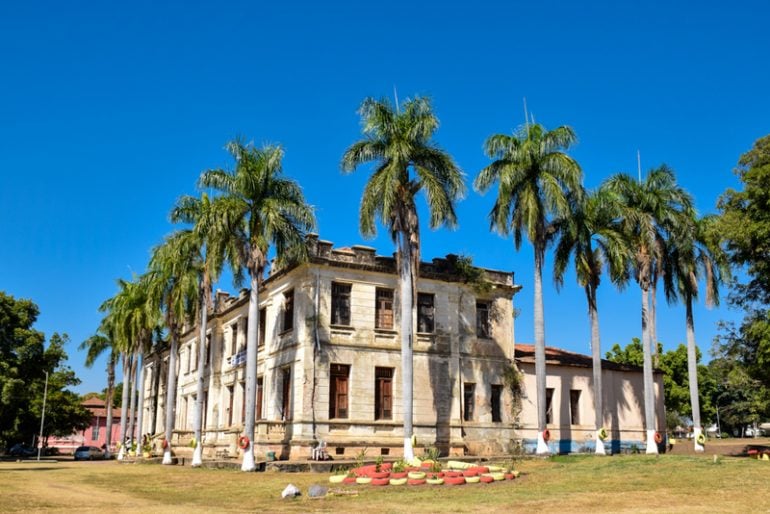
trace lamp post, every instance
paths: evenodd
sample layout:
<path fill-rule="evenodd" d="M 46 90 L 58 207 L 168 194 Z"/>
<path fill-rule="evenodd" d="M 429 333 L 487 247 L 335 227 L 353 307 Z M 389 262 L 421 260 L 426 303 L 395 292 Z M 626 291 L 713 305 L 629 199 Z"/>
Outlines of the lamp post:
<path fill-rule="evenodd" d="M 47 394 L 47 387 L 48 379 L 49 375 L 47 371 L 44 371 L 45 375 L 45 382 L 43 403 L 41 421 L 40 428 L 40 432 L 38 444 L 38 450 L 37 459 L 39 462 L 42 448 L 43 432 Z"/>

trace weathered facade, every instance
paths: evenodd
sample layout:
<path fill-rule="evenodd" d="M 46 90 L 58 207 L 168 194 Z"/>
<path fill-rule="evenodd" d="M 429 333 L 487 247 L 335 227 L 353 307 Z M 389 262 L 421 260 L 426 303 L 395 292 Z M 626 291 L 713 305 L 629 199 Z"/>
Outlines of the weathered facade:
<path fill-rule="evenodd" d="M 369 455 L 401 455 L 403 447 L 400 320 L 396 266 L 394 258 L 376 256 L 372 247 L 332 248 L 332 243 L 308 237 L 309 260 L 301 265 L 275 270 L 265 281 L 260 293 L 260 334 L 258 354 L 255 449 L 261 458 L 272 451 L 278 459 L 308 458 L 313 447 L 323 440 L 331 457 L 351 458 L 367 447 Z M 472 282 L 454 255 L 421 264 L 415 304 L 414 377 L 414 428 L 418 446 L 437 446 L 444 455 L 505 453 L 518 443 L 528 450 L 536 435 L 535 372 L 532 346 L 518 344 L 514 368 L 514 296 L 519 290 L 512 273 L 484 270 L 483 286 Z M 248 290 L 235 297 L 219 292 L 209 320 L 206 366 L 198 371 L 198 329 L 189 326 L 180 340 L 173 446 L 182 454 L 192 436 L 197 373 L 203 371 L 205 387 L 203 422 L 204 458 L 239 454 L 236 444 L 244 426 L 246 341 Z M 558 452 L 588 450 L 595 435 L 590 357 L 548 348 L 547 386 L 551 394 L 551 450 Z M 612 452 L 643 440 L 642 371 L 604 362 L 604 402 Z M 144 434 L 164 433 L 167 350 L 145 360 Z M 658 415 L 663 424 L 662 383 L 657 375 Z"/>
<path fill-rule="evenodd" d="M 351 457 L 366 447 L 376 454 L 400 455 L 403 445 L 398 294 L 395 259 L 375 256 L 374 249 L 362 246 L 334 249 L 331 243 L 309 237 L 309 262 L 273 273 L 265 280 L 260 299 L 260 329 L 255 447 L 258 453 L 275 452 L 277 458 L 305 458 L 319 441 L 324 441 L 331 455 Z M 511 273 L 485 270 L 486 288 L 467 283 L 452 255 L 421 265 L 415 313 L 414 370 L 414 427 L 418 446 L 437 446 L 446 454 L 504 452 L 514 437 L 511 391 L 503 383 L 504 372 L 513 365 L 513 296 L 518 289 Z M 224 451 L 236 456 L 236 442 L 243 429 L 246 332 L 248 296 L 244 290 L 238 298 L 219 293 L 214 311 L 209 319 L 208 356 L 205 370 L 204 456 Z M 183 445 L 191 437 L 197 373 L 197 330 L 192 328 L 183 334 L 180 346 L 174 445 Z M 167 355 L 156 355 L 145 362 L 144 433 L 163 433 Z"/>

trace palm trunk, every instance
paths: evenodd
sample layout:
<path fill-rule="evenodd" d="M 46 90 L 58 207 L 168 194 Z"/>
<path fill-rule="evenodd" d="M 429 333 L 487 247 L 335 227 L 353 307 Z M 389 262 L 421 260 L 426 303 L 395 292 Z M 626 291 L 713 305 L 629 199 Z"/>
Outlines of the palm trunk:
<path fill-rule="evenodd" d="M 542 269 L 544 258 L 544 251 L 536 247 L 535 252 L 534 287 L 534 325 L 536 382 L 538 421 L 538 437 L 536 454 L 549 454 L 550 450 L 545 440 L 544 433 L 546 427 L 546 374 L 545 341 L 544 313 L 542 287 Z"/>
<path fill-rule="evenodd" d="M 648 315 L 649 291 L 647 287 L 642 286 L 642 329 L 643 363 L 644 397 L 645 425 L 647 438 L 646 454 L 658 454 L 658 448 L 654 438 L 656 432 L 655 419 L 655 401 L 651 350 L 649 329 L 648 322 Z"/>
<path fill-rule="evenodd" d="M 121 402 L 120 442 L 120 448 L 118 456 L 118 460 L 123 460 L 125 453 L 125 445 L 127 438 L 127 409 L 128 403 L 130 367 L 126 352 L 121 352 L 121 355 L 123 363 L 123 384 Z"/>
<path fill-rule="evenodd" d="M 596 444 L 595 453 L 599 455 L 606 455 L 604 443 L 600 436 L 600 432 L 603 427 L 603 399 L 602 376 L 601 347 L 599 326 L 598 311 L 596 303 L 596 289 L 589 285 L 586 289 L 586 293 L 588 297 L 589 315 L 591 330 L 591 340 L 594 396 L 596 439 Z"/>
<path fill-rule="evenodd" d="M 241 471 L 251 472 L 256 469 L 254 450 L 256 395 L 257 375 L 257 347 L 259 324 L 259 306 L 258 302 L 259 292 L 259 277 L 257 269 L 251 269 L 251 287 L 248 312 L 246 376 L 246 392 L 244 434 L 249 440 L 248 446 L 244 451 Z"/>
<path fill-rule="evenodd" d="M 202 465 L 202 415 L 204 395 L 204 370 L 206 359 L 207 326 L 208 292 L 206 285 L 208 280 L 205 276 L 201 284 L 200 299 L 200 321 L 198 367 L 195 408 L 193 421 L 195 445 L 193 455 L 192 466 L 195 467 Z"/>
<path fill-rule="evenodd" d="M 171 450 L 172 436 L 175 420 L 176 394 L 176 376 L 178 345 L 176 329 L 175 323 L 170 327 L 171 337 L 168 365 L 168 372 L 166 388 L 165 415 L 165 433 L 166 449 L 165 447 L 162 464 L 172 464 Z"/>
<path fill-rule="evenodd" d="M 136 415 L 137 421 L 137 456 L 142 455 L 144 442 L 143 433 L 144 411 L 144 352 L 140 351 L 137 356 L 137 360 L 138 376 L 137 380 L 138 392 Z"/>
<path fill-rule="evenodd" d="M 115 377 L 115 353 L 111 350 L 107 365 L 107 380 L 106 403 L 106 418 L 105 451 L 105 458 L 109 459 L 111 456 L 112 432 L 113 416 L 113 410 L 112 406 L 114 393 Z"/>
<path fill-rule="evenodd" d="M 136 352 L 132 355 L 131 362 L 131 376 L 130 399 L 129 426 L 129 436 L 131 443 L 131 447 L 133 448 L 136 441 L 136 386 L 137 370 L 138 352 Z"/>
<path fill-rule="evenodd" d="M 403 427 L 404 433 L 404 458 L 407 462 L 414 458 L 414 454 L 412 441 L 413 435 L 413 370 L 414 304 L 415 291 L 412 248 L 409 235 L 403 232 L 399 236 L 400 249 L 399 272 L 399 278 L 401 337 L 402 376 L 403 415 L 404 419 Z"/>
<path fill-rule="evenodd" d="M 686 295 L 686 328 L 688 363 L 688 374 L 689 386 L 694 432 L 694 448 L 696 452 L 703 452 L 705 449 L 703 445 L 698 442 L 699 437 L 702 432 L 699 399 L 699 392 L 697 372 L 697 363 L 696 346 L 692 305 L 692 295 Z"/>
<path fill-rule="evenodd" d="M 659 365 L 658 343 L 657 334 L 657 279 L 651 283 L 650 298 L 649 328 L 651 351 L 652 357 L 653 369 L 656 369 Z"/>

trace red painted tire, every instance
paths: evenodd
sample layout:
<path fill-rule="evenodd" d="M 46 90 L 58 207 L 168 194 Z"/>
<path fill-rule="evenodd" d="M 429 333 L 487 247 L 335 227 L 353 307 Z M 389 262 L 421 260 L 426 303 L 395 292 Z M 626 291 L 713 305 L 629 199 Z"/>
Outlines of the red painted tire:
<path fill-rule="evenodd" d="M 445 473 L 443 472 L 426 472 L 426 479 L 434 479 L 443 478 L 445 477 Z"/>
<path fill-rule="evenodd" d="M 371 482 L 371 485 L 376 486 L 382 486 L 389 485 L 390 481 L 389 478 L 373 478 Z"/>
<path fill-rule="evenodd" d="M 355 484 L 356 482 L 356 478 L 354 477 L 346 477 L 343 479 L 343 483 L 348 484 Z"/>
<path fill-rule="evenodd" d="M 543 436 L 544 441 L 547 443 L 550 439 L 550 431 L 547 429 L 545 429 L 542 434 Z"/>
<path fill-rule="evenodd" d="M 448 485 L 462 485 L 466 483 L 464 477 L 460 476 L 458 477 L 445 477 L 444 479 L 444 483 Z"/>
<path fill-rule="evenodd" d="M 489 471 L 489 468 L 485 466 L 476 466 L 470 469 L 474 470 L 479 475 L 490 472 Z"/>
<path fill-rule="evenodd" d="M 513 480 L 515 477 L 516 476 L 512 473 L 505 473 L 504 476 L 506 480 Z"/>
<path fill-rule="evenodd" d="M 661 444 L 663 441 L 663 437 L 661 433 L 659 432 L 655 432 L 654 439 L 655 443 L 657 444 Z"/>
<path fill-rule="evenodd" d="M 475 469 L 471 468 L 470 469 L 463 471 L 462 474 L 463 477 L 473 477 L 478 475 L 478 473 Z"/>
<path fill-rule="evenodd" d="M 494 478 L 490 476 L 486 475 L 482 475 L 480 478 L 480 482 L 485 483 L 490 483 L 494 482 Z"/>
<path fill-rule="evenodd" d="M 407 484 L 410 485 L 424 485 L 426 482 L 426 480 L 424 479 L 408 479 Z"/>
<path fill-rule="evenodd" d="M 444 474 L 445 478 L 454 478 L 461 477 L 463 476 L 463 472 L 457 471 L 446 471 Z"/>
<path fill-rule="evenodd" d="M 408 473 L 406 471 L 402 472 L 391 472 L 390 477 L 390 478 L 394 479 L 398 479 L 407 478 Z"/>
<path fill-rule="evenodd" d="M 169 446 L 168 440 L 164 439 L 162 443 L 162 447 L 164 450 L 168 448 Z"/>
<path fill-rule="evenodd" d="M 249 447 L 249 442 L 250 442 L 248 437 L 244 435 L 243 435 L 239 437 L 238 442 L 240 449 L 245 450 Z"/>
<path fill-rule="evenodd" d="M 377 471 L 368 473 L 368 476 L 373 479 L 388 479 L 390 475 L 389 471 L 384 471 L 376 472 Z"/>

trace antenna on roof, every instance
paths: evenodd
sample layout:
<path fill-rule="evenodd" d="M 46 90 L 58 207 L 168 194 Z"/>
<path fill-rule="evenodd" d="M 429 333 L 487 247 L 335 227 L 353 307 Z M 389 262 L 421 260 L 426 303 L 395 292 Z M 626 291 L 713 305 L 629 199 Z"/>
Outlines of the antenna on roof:
<path fill-rule="evenodd" d="M 637 162 L 638 180 L 641 185 L 642 180 L 641 177 L 641 167 L 640 152 L 641 151 L 637 150 Z"/>
<path fill-rule="evenodd" d="M 399 103 L 396 86 L 395 85 L 393 86 L 395 102 L 396 112 L 399 112 L 400 108 L 399 107 Z"/>

